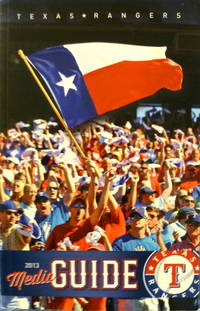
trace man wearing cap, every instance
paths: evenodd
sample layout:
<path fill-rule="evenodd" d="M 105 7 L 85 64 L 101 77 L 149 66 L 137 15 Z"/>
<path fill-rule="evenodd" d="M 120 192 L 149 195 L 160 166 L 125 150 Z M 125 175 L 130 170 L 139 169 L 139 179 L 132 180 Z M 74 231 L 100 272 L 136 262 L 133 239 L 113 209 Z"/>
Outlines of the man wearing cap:
<path fill-rule="evenodd" d="M 68 219 L 68 211 L 66 207 L 64 206 L 60 207 L 56 205 L 53 209 L 52 207 L 49 196 L 47 193 L 43 192 L 39 192 L 36 197 L 35 203 L 36 205 L 37 211 L 35 215 L 35 219 L 39 226 L 41 230 L 41 235 L 40 242 L 45 243 L 51 231 L 58 225 L 65 223 Z M 39 243 L 38 246 L 41 247 L 41 243 Z"/>
<path fill-rule="evenodd" d="M 145 208 L 143 207 L 136 207 L 131 210 L 130 218 L 128 219 L 130 226 L 130 231 L 124 235 L 116 239 L 113 243 L 113 250 L 116 251 L 156 251 L 160 250 L 160 248 L 157 243 L 153 242 L 151 238 L 146 236 L 146 230 L 148 222 L 148 214 Z"/>
<path fill-rule="evenodd" d="M 25 239 L 27 238 L 23 236 L 17 231 L 18 225 L 17 224 L 20 218 L 20 216 L 23 212 L 23 210 L 19 208 L 18 207 L 13 201 L 9 200 L 6 201 L 1 203 L 0 204 L 0 218 L 1 222 L 0 233 L 0 238 L 3 250 L 29 250 L 29 245 L 30 239 Z"/>
<path fill-rule="evenodd" d="M 156 198 L 155 193 L 156 195 L 156 191 L 148 187 L 142 187 L 140 190 L 139 194 L 139 198 L 136 202 L 135 205 L 140 207 L 144 207 L 151 205 L 151 204 L 162 210 L 166 209 L 165 208 L 165 202 L 162 194 L 161 196 L 160 196 Z"/>
<path fill-rule="evenodd" d="M 28 236 L 21 231 L 22 227 L 20 224 L 18 225 L 19 218 L 23 211 L 11 200 L 8 200 L 0 204 L 0 219 L 1 223 L 0 230 L 0 237 L 1 249 L 6 250 L 29 250 L 29 244 L 31 240 L 31 235 Z M 0 309 L 2 308 L 7 310 L 10 309 L 14 310 L 15 309 L 30 309 L 30 298 L 28 297 L 5 296 L 1 296 Z"/>
<path fill-rule="evenodd" d="M 108 197 L 108 189 L 110 188 L 111 178 L 107 174 L 105 183 L 98 206 L 93 212 L 90 217 L 84 219 L 85 213 L 86 205 L 83 199 L 78 198 L 73 201 L 69 207 L 71 216 L 69 220 L 65 223 L 61 225 L 55 227 L 48 239 L 46 243 L 46 250 L 60 250 L 58 247 L 60 243 L 67 237 L 69 237 L 74 246 L 79 246 L 79 250 L 86 250 L 88 247 L 85 237 L 88 232 L 93 231 L 93 227 L 98 224 L 100 218 L 104 210 L 107 203 Z M 74 300 L 70 297 L 56 297 L 52 302 L 47 304 L 49 309 L 64 310 L 72 311 L 74 304 Z"/>
<path fill-rule="evenodd" d="M 194 214 L 189 216 L 186 222 L 186 225 L 187 233 L 185 237 L 182 241 L 174 244 L 170 249 L 171 250 L 193 250 L 199 253 L 200 249 L 200 214 L 194 213 Z M 174 310 L 180 310 L 180 306 L 183 306 L 184 310 L 199 310 L 199 297 L 195 298 L 176 298 L 170 299 L 170 307 Z"/>
<path fill-rule="evenodd" d="M 108 200 L 108 191 L 111 181 L 110 177 L 106 176 L 106 182 L 103 189 L 99 203 L 96 209 L 91 213 L 89 218 L 85 218 L 86 214 L 86 204 L 85 200 L 78 196 L 72 202 L 69 208 L 70 210 L 70 217 L 69 221 L 68 221 L 63 224 L 56 227 L 50 235 L 46 244 L 46 250 L 52 249 L 56 249 L 57 243 L 61 240 L 66 236 L 73 234 L 77 229 L 79 230 L 83 224 L 87 227 L 84 223 L 88 223 L 87 231 L 94 231 L 89 229 L 93 229 L 93 225 L 97 225 L 98 222 L 104 211 L 106 207 L 106 204 Z M 84 249 L 88 247 L 85 241 L 85 236 L 83 233 L 83 242 L 80 246 L 80 239 L 78 239 L 78 244 L 82 250 L 86 250 Z M 77 240 L 75 237 L 75 246 Z M 92 222 L 92 227 L 90 226 Z M 79 223 L 81 225 L 79 228 Z M 75 230 L 72 228 L 77 228 Z"/>
<path fill-rule="evenodd" d="M 113 244 L 113 251 L 159 251 L 160 249 L 159 245 L 153 241 L 151 237 L 146 237 L 146 232 L 148 221 L 148 213 L 144 207 L 136 207 L 131 210 L 130 218 L 129 219 L 130 229 L 128 233 L 116 239 Z M 118 301 L 118 310 L 135 310 L 140 311 L 138 310 L 160 311 L 159 300 L 155 298 L 147 298 L 138 300 L 130 299 L 124 299 L 126 300 L 120 299 Z M 159 241 L 161 234 L 161 230 L 157 230 L 157 237 Z M 165 310 L 169 310 L 167 307 Z"/>
<path fill-rule="evenodd" d="M 171 250 L 180 249 L 189 249 L 194 250 L 198 252 L 200 251 L 200 214 L 195 213 L 192 215 L 190 215 L 186 221 L 186 226 L 187 232 L 186 236 L 182 241 L 175 244 L 171 247 Z"/>
<path fill-rule="evenodd" d="M 170 230 L 177 235 L 178 235 L 178 239 L 180 239 L 184 236 L 186 235 L 187 231 L 186 226 L 186 222 L 190 216 L 195 214 L 195 210 L 193 208 L 186 206 L 182 207 L 181 207 L 177 213 L 177 214 L 175 217 L 176 221 L 168 225 L 169 230 Z"/>

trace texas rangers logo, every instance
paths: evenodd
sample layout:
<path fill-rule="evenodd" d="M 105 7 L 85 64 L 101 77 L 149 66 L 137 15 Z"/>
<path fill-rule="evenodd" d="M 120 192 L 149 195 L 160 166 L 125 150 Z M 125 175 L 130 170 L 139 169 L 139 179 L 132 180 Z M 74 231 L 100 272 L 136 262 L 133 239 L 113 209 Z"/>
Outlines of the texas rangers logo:
<path fill-rule="evenodd" d="M 183 250 L 179 251 L 165 251 L 153 253 L 148 259 L 144 267 L 143 274 L 143 278 L 145 286 L 147 290 L 152 297 L 196 297 L 199 293 L 199 259 L 198 254 L 192 251 L 188 250 Z"/>

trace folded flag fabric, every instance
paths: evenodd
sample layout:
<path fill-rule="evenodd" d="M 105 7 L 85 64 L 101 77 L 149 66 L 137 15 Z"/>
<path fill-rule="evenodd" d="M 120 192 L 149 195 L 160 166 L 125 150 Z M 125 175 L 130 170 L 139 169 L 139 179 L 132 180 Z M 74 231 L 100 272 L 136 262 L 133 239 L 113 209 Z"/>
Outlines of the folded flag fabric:
<path fill-rule="evenodd" d="M 136 46 L 124 44 L 97 42 L 72 44 L 48 48 L 37 52 L 28 56 L 28 60 L 42 77 L 46 83 L 59 109 L 69 128 L 72 128 L 86 121 L 108 112 L 122 107 L 140 99 L 151 95 L 163 88 L 165 88 L 173 91 L 181 89 L 183 75 L 180 65 L 165 57 L 166 47 L 156 47 Z"/>

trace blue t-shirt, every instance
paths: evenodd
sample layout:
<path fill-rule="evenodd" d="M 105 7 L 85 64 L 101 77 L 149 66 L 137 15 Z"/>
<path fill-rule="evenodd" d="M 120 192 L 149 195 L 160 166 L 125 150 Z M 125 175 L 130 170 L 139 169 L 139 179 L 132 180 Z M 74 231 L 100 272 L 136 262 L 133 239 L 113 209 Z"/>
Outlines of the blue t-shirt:
<path fill-rule="evenodd" d="M 65 205 L 59 204 L 59 202 L 58 200 L 56 205 L 55 203 L 52 204 L 53 206 L 51 214 L 45 217 L 40 217 L 39 213 L 37 212 L 36 211 L 35 219 L 37 222 L 41 230 L 41 236 L 40 241 L 45 242 L 46 242 L 47 239 L 50 233 L 56 226 L 64 223 L 69 220 L 69 214 L 68 209 Z"/>
<path fill-rule="evenodd" d="M 174 241 L 173 232 L 173 231 L 171 227 L 166 226 L 162 232 L 162 236 L 163 240 L 164 243 L 168 250 L 172 245 Z M 156 242 L 157 241 L 157 237 L 156 233 L 153 233 L 149 236 L 153 239 L 152 240 Z"/>
<path fill-rule="evenodd" d="M 130 233 L 128 233 L 116 239 L 113 243 L 112 248 L 113 246 L 113 251 L 159 251 L 160 249 L 159 245 L 151 239 L 151 237 L 138 238 L 132 237 L 134 236 Z"/>
<path fill-rule="evenodd" d="M 51 203 L 52 208 L 53 210 L 58 208 L 62 211 L 61 212 L 64 216 L 67 222 L 69 219 L 69 211 L 68 206 L 67 208 L 64 202 L 63 198 L 61 198 Z"/>

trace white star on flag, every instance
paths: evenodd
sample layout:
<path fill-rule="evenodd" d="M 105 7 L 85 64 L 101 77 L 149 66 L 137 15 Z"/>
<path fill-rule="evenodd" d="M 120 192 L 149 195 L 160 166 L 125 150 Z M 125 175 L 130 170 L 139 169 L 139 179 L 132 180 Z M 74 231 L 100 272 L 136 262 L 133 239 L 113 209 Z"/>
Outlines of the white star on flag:
<path fill-rule="evenodd" d="M 77 88 L 73 82 L 75 78 L 76 75 L 74 75 L 67 77 L 63 74 L 59 72 L 60 78 L 61 76 L 61 81 L 59 81 L 59 82 L 55 84 L 64 88 L 64 95 L 67 96 L 69 90 L 72 89 L 76 91 L 77 91 Z"/>

